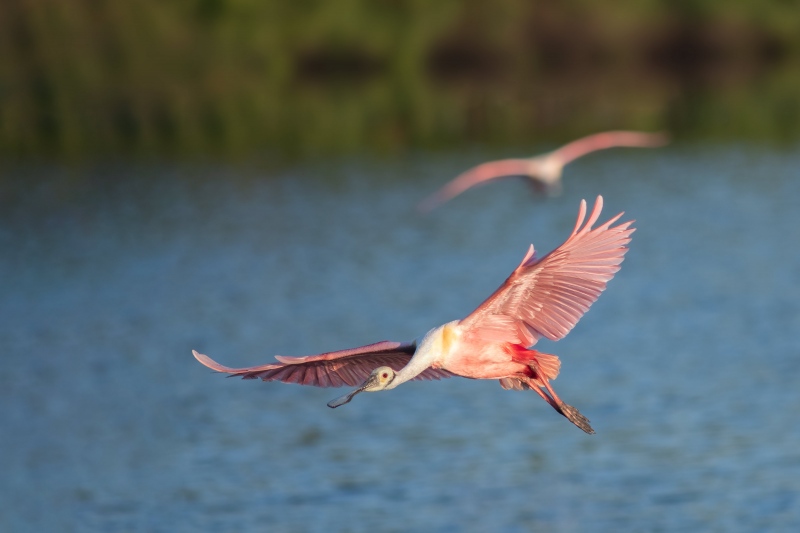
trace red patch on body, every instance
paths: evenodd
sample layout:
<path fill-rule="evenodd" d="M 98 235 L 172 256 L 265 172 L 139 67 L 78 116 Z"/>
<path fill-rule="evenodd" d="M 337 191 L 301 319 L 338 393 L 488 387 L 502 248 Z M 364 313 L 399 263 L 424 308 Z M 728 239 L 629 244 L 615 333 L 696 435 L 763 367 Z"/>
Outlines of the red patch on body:
<path fill-rule="evenodd" d="M 549 380 L 554 380 L 558 375 L 560 371 L 560 361 L 558 357 L 552 354 L 548 354 L 534 350 L 530 350 L 523 346 L 518 344 L 507 343 L 504 347 L 511 357 L 514 362 L 534 367 L 535 374 L 541 373 L 543 377 Z M 540 376 L 531 376 L 535 378 Z"/>

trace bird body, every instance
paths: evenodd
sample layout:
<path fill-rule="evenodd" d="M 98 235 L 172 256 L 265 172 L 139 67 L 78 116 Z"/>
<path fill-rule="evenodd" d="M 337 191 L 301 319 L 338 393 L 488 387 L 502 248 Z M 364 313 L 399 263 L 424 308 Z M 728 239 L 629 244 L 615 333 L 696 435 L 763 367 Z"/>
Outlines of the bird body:
<path fill-rule="evenodd" d="M 558 397 L 549 382 L 558 376 L 561 364 L 558 357 L 531 349 L 541 337 L 558 340 L 566 336 L 603 290 L 620 266 L 633 230 L 631 221 L 612 226 L 622 214 L 593 229 L 602 209 L 603 199 L 599 196 L 585 226 L 586 202 L 582 201 L 574 231 L 563 244 L 540 259 L 536 258 L 532 244 L 520 264 L 497 290 L 474 311 L 462 320 L 452 321 L 431 330 L 424 336 L 419 345 L 386 341 L 348 350 L 303 357 L 276 356 L 278 363 L 239 369 L 222 366 L 204 355 L 192 352 L 201 363 L 214 370 L 250 379 L 259 378 L 265 381 L 279 381 L 324 387 L 361 384 L 357 389 L 329 403 L 329 407 L 337 407 L 349 402 L 357 393 L 368 391 L 390 390 L 410 380 L 439 379 L 455 375 L 473 379 L 497 379 L 505 389 L 533 389 L 557 411 L 588 433 L 594 432 L 585 417 Z"/>
<path fill-rule="evenodd" d="M 513 343 L 491 341 L 470 334 L 469 329 L 461 325 L 461 321 L 453 321 L 431 330 L 423 339 L 417 352 L 409 364 L 397 374 L 389 388 L 393 388 L 405 381 L 404 376 L 414 376 L 415 366 L 445 369 L 449 372 L 458 376 L 474 379 L 501 379 L 511 376 L 525 373 L 530 361 L 536 362 L 538 352 Z M 558 364 L 554 374 L 558 375 Z"/>
<path fill-rule="evenodd" d="M 421 211 L 427 212 L 469 189 L 495 180 L 511 177 L 523 177 L 538 190 L 553 194 L 560 192 L 562 175 L 564 166 L 576 159 L 595 151 L 617 147 L 657 147 L 666 144 L 668 137 L 661 133 L 647 133 L 631 131 L 608 131 L 584 137 L 569 143 L 556 150 L 530 158 L 506 159 L 486 162 L 472 168 L 459 175 L 436 192 L 421 202 L 419 207 Z"/>

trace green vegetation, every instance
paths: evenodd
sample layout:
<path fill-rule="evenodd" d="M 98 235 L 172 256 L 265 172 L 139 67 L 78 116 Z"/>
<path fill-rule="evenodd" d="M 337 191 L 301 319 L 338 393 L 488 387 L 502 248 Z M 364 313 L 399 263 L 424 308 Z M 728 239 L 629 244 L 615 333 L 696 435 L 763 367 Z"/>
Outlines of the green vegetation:
<path fill-rule="evenodd" d="M 794 66 L 800 58 L 800 1 L 717 0 L 620 0 L 615 2 L 500 0 L 491 2 L 443 0 L 181 0 L 177 1 L 7 0 L 0 4 L 0 154 L 5 156 L 102 157 L 113 155 L 206 155 L 234 157 L 258 154 L 300 155 L 368 150 L 389 151 L 467 142 L 523 143 L 538 139 L 560 140 L 611 127 L 651 129 L 667 127 L 686 136 L 790 139 L 800 136 L 800 73 Z"/>

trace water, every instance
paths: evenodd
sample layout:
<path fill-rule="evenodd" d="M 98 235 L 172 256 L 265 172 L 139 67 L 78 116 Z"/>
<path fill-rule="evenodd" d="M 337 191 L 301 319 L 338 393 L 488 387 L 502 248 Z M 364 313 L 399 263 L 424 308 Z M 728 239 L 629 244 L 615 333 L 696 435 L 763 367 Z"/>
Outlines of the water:
<path fill-rule="evenodd" d="M 465 194 L 427 218 L 414 214 L 414 204 L 448 177 L 483 158 L 520 154 L 492 152 L 421 154 L 398 160 L 337 160 L 288 168 L 280 172 L 174 166 L 104 167 L 76 174 L 49 167 L 9 170 L 2 181 L 0 339 L 6 368 L 0 375 L 0 529 L 8 531 L 491 531 L 795 531 L 800 524 L 800 398 L 796 383 L 800 365 L 800 254 L 797 249 L 800 151 L 747 146 L 676 146 L 663 150 L 606 152 L 569 165 L 562 197 L 534 198 L 520 183 L 506 182 Z M 224 379 L 193 361 L 192 347 L 234 367 L 268 362 L 274 354 L 301 355 L 373 342 L 419 338 L 431 327 L 467 315 L 515 268 L 531 241 L 543 253 L 558 245 L 572 229 L 579 201 L 599 194 L 606 198 L 604 218 L 624 210 L 638 227 L 623 269 L 567 339 L 538 346 L 563 358 L 557 392 L 591 419 L 598 435 L 585 436 L 532 393 L 502 391 L 497 383 L 457 379 L 404 385 L 388 393 L 363 395 L 334 412 L 324 404 L 343 391 Z"/>

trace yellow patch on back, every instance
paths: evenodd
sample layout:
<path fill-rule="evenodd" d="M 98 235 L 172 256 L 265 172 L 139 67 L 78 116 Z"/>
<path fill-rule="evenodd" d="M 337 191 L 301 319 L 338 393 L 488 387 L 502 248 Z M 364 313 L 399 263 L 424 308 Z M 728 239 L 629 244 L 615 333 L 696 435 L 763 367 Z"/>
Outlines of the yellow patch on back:
<path fill-rule="evenodd" d="M 436 336 L 432 340 L 438 355 L 431 366 L 435 368 L 441 368 L 446 365 L 446 361 L 452 350 L 457 348 L 460 336 L 459 332 L 456 328 L 459 321 L 456 320 L 439 327 L 436 332 Z"/>
<path fill-rule="evenodd" d="M 458 324 L 458 320 L 454 320 L 441 327 L 438 342 L 439 340 L 439 356 L 436 364 L 436 368 L 440 368 L 445 365 L 445 361 L 458 342 L 459 333 L 456 327 Z"/>
<path fill-rule="evenodd" d="M 441 343 L 442 344 L 441 349 L 442 354 L 449 354 L 452 345 L 456 338 L 456 334 L 454 330 L 452 325 L 449 323 L 442 328 Z"/>

